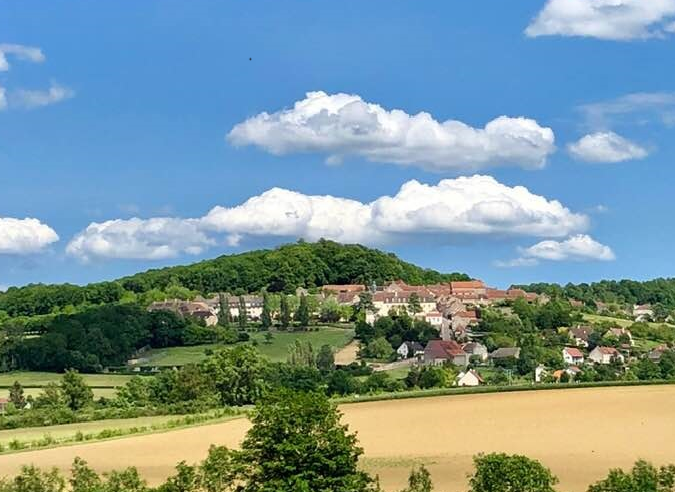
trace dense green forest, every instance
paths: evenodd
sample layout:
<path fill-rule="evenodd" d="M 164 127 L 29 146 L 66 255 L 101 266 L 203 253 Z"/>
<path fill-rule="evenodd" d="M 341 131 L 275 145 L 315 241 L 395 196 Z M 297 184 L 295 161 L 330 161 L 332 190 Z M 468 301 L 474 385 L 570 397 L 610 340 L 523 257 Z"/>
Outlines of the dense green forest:
<path fill-rule="evenodd" d="M 442 274 L 434 270 L 424 269 L 401 260 L 393 254 L 357 245 L 344 245 L 331 241 L 321 240 L 315 243 L 300 242 L 281 246 L 273 250 L 260 250 L 234 255 L 223 256 L 188 266 L 181 266 L 152 270 L 121 279 L 120 282 L 125 289 L 135 292 L 144 292 L 154 288 L 163 289 L 170 285 L 177 283 L 192 290 L 208 292 L 245 290 L 252 293 L 266 287 L 269 292 L 293 292 L 298 287 L 315 287 L 327 284 L 357 283 L 362 284 L 379 283 L 389 280 L 401 279 L 411 284 L 420 284 L 454 280 L 469 280 L 467 275 L 458 273 Z"/>
<path fill-rule="evenodd" d="M 72 367 L 84 372 L 99 372 L 105 367 L 123 365 L 136 350 L 147 345 L 154 347 L 164 347 L 182 345 L 187 331 L 188 321 L 169 312 L 148 312 L 135 305 L 95 306 L 80 313 L 47 318 L 31 327 L 38 332 L 39 336 L 27 337 L 20 333 L 15 336 L 10 331 L 5 342 L 0 347 L 0 370 L 10 370 L 17 369 L 51 371 L 59 372 Z"/>
<path fill-rule="evenodd" d="M 66 308 L 116 303 L 126 298 L 133 303 L 137 295 L 156 290 L 167 292 L 172 288 L 180 287 L 204 294 L 226 291 L 236 293 L 257 292 L 264 288 L 271 292 L 294 292 L 297 287 L 312 288 L 327 284 L 344 283 L 368 284 L 400 279 L 412 284 L 419 284 L 470 279 L 467 275 L 457 273 L 443 274 L 402 261 L 393 254 L 357 245 L 342 245 L 331 241 L 321 240 L 315 243 L 300 242 L 286 245 L 270 250 L 260 250 L 234 255 L 227 255 L 190 265 L 151 270 L 113 281 L 79 286 L 66 284 L 58 285 L 30 285 L 0 293 L 0 324 L 7 317 L 46 315 L 61 312 Z"/>
<path fill-rule="evenodd" d="M 530 292 L 544 293 L 553 297 L 562 297 L 579 300 L 591 306 L 596 300 L 607 303 L 630 304 L 659 304 L 670 310 L 675 309 L 675 278 L 661 278 L 642 282 L 630 280 L 611 281 L 607 280 L 588 284 L 568 284 L 564 286 L 547 283 L 539 283 L 516 286 Z"/>

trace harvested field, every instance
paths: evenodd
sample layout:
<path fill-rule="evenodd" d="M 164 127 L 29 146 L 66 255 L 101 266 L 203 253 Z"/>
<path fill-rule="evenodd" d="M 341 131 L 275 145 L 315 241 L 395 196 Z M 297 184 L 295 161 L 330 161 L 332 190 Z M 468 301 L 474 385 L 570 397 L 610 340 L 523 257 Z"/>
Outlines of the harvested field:
<path fill-rule="evenodd" d="M 542 461 L 561 478 L 560 491 L 585 492 L 588 484 L 604 476 L 610 467 L 627 467 L 640 457 L 659 463 L 675 462 L 675 422 L 672 411 L 675 406 L 675 386 L 616 387 L 469 395 L 375 402 L 343 406 L 346 421 L 357 433 L 367 455 L 362 463 L 369 471 L 379 473 L 385 490 L 392 491 L 402 488 L 412 465 L 424 462 L 430 469 L 440 492 L 457 492 L 466 490 L 466 475 L 472 470 L 471 457 L 478 452 L 500 451 L 525 454 Z M 225 423 L 98 443 L 0 456 L 0 475 L 14 474 L 25 463 L 67 468 L 75 456 L 81 456 L 101 471 L 134 465 L 154 484 L 170 473 L 173 465 L 182 460 L 192 462 L 203 458 L 211 443 L 236 445 L 247 431 L 248 423 L 242 419 Z"/>

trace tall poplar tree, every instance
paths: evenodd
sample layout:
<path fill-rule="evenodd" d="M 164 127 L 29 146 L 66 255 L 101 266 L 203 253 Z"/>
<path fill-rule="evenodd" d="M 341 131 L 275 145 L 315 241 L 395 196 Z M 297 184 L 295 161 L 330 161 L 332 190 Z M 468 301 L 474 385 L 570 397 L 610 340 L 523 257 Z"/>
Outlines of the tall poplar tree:
<path fill-rule="evenodd" d="M 241 329 L 246 329 L 248 320 L 248 315 L 246 307 L 246 304 L 244 296 L 239 296 L 238 313 L 238 324 Z"/>

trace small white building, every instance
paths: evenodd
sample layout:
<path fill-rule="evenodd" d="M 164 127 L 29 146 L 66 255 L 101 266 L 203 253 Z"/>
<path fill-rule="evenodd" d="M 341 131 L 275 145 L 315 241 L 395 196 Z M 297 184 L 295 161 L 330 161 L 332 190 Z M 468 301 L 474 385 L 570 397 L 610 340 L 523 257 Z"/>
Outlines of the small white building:
<path fill-rule="evenodd" d="M 536 383 L 541 383 L 547 375 L 548 371 L 546 367 L 542 365 L 540 365 L 535 368 L 534 375 L 535 384 Z"/>
<path fill-rule="evenodd" d="M 424 320 L 433 326 L 437 328 L 440 328 L 443 322 L 443 317 L 441 313 L 437 311 L 431 311 L 433 312 L 426 313 L 424 316 Z"/>
<path fill-rule="evenodd" d="M 624 357 L 616 348 L 612 347 L 604 347 L 598 346 L 591 351 L 588 358 L 595 363 L 605 365 L 612 363 L 612 361 L 617 360 L 624 364 Z"/>
<path fill-rule="evenodd" d="M 456 380 L 456 386 L 468 386 L 472 387 L 477 386 L 484 384 L 484 381 L 480 375 L 473 369 L 465 372 L 461 372 L 457 377 Z"/>
<path fill-rule="evenodd" d="M 563 358 L 565 363 L 569 365 L 579 365 L 584 363 L 584 355 L 578 348 L 574 347 L 565 347 L 562 351 Z"/>
<path fill-rule="evenodd" d="M 424 355 L 424 347 L 420 343 L 407 341 L 401 344 L 396 351 L 400 359 L 407 359 L 413 357 L 419 357 Z"/>
<path fill-rule="evenodd" d="M 632 310 L 633 318 L 637 321 L 648 321 L 654 318 L 654 313 L 651 305 L 647 304 L 642 305 L 634 305 Z"/>

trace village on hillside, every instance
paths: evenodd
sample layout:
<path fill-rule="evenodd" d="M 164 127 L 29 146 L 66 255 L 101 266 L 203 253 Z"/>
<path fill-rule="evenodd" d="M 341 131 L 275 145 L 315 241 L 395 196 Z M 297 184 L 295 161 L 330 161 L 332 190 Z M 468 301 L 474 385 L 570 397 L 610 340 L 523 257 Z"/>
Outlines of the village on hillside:
<path fill-rule="evenodd" d="M 294 296 L 286 296 L 297 306 L 299 299 L 310 299 L 310 315 L 317 320 L 327 322 L 356 322 L 359 358 L 376 372 L 403 371 L 434 367 L 452 368 L 453 386 L 474 386 L 493 384 L 589 381 L 633 377 L 645 378 L 644 372 L 658 374 L 658 364 L 665 353 L 672 355 L 672 334 L 661 336 L 656 329 L 648 329 L 655 313 L 651 305 L 610 306 L 598 301 L 592 308 L 575 299 L 552 301 L 565 307 L 564 320 L 547 325 L 544 321 L 524 348 L 522 334 L 500 329 L 497 325 L 517 320 L 516 329 L 525 321 L 521 311 L 528 305 L 533 311 L 545 310 L 552 300 L 548 296 L 513 288 L 502 290 L 489 287 L 481 280 L 457 281 L 427 285 L 412 285 L 399 280 L 379 285 L 325 285 L 317 289 L 298 288 Z M 154 302 L 148 308 L 149 312 L 166 310 L 198 320 L 206 327 L 215 327 L 226 317 L 227 322 L 241 320 L 242 312 L 247 323 L 260 323 L 267 308 L 272 321 L 280 318 L 279 305 L 269 301 L 270 295 L 234 295 L 223 293 L 207 298 L 198 296 L 192 300 L 170 299 Z M 650 333 L 639 333 L 646 343 L 636 344 L 629 326 L 635 324 Z M 558 309 L 551 307 L 552 317 L 559 316 Z M 283 329 L 272 323 L 270 330 Z M 402 323 L 403 329 L 391 328 Z"/>

